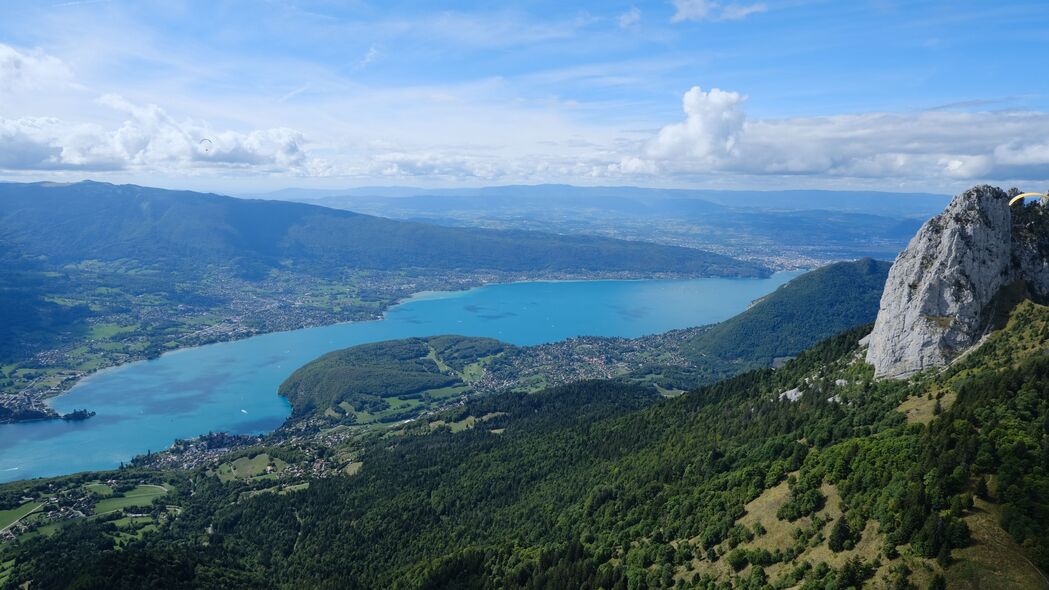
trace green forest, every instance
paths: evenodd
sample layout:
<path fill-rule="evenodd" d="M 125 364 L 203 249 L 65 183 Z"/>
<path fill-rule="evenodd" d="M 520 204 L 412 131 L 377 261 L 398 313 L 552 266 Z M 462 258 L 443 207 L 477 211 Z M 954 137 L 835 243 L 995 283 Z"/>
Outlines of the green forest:
<path fill-rule="evenodd" d="M 511 346 L 489 338 L 471 338 L 459 336 L 437 336 L 428 338 L 413 338 L 360 345 L 326 354 L 294 372 L 280 387 L 279 393 L 289 399 L 293 408 L 293 416 L 300 417 L 315 413 L 338 413 L 340 409 L 347 417 L 362 414 L 381 414 L 384 420 L 393 420 L 399 415 L 383 413 L 391 408 L 391 402 L 420 402 L 400 405 L 410 411 L 420 405 L 427 407 L 463 390 L 448 390 L 465 384 L 463 374 L 469 365 L 507 350 Z"/>
<path fill-rule="evenodd" d="M 827 265 L 800 276 L 753 304 L 747 311 L 721 323 L 701 334 L 685 345 L 685 350 L 695 358 L 711 357 L 723 361 L 743 361 L 767 367 L 777 357 L 793 355 L 812 346 L 825 337 L 855 326 L 873 322 L 877 314 L 880 298 L 891 263 L 867 258 L 852 262 L 843 262 Z"/>

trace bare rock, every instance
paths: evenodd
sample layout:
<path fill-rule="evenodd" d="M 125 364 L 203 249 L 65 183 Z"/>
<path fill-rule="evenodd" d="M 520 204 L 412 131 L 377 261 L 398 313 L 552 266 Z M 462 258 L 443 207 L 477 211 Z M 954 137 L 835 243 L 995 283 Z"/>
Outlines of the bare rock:
<path fill-rule="evenodd" d="M 1036 283 L 1049 284 L 1049 271 L 1040 255 L 1025 247 L 1015 251 L 1007 192 L 991 186 L 977 186 L 955 197 L 944 212 L 926 222 L 895 262 L 889 274 L 881 300 L 879 313 L 870 338 L 866 360 L 875 367 L 875 376 L 901 378 L 932 367 L 942 366 L 975 343 L 990 327 L 991 304 L 1004 287 L 1025 276 L 1022 268 L 1038 269 L 1042 277 L 1034 277 Z"/>

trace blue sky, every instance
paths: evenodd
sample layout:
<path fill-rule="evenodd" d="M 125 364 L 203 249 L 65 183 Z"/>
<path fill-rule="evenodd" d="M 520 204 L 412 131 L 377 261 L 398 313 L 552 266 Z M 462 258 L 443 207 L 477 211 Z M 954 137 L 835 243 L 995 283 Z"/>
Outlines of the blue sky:
<path fill-rule="evenodd" d="M 1049 180 L 1049 22 L 1043 2 L 748 1 L 560 2 L 142 2 L 87 1 L 5 2 L 0 8 L 0 177 L 11 180 L 84 178 L 238 192 L 297 186 L 333 188 L 366 185 L 466 186 L 551 182 L 742 188 L 869 188 L 950 192 L 981 181 L 1043 189 Z"/>

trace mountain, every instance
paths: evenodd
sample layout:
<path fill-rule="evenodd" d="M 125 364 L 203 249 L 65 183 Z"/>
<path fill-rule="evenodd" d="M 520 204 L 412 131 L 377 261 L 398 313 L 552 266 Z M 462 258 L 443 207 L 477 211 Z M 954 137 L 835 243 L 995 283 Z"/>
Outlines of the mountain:
<path fill-rule="evenodd" d="M 694 358 L 712 356 L 725 361 L 744 361 L 769 367 L 774 358 L 793 355 L 836 333 L 874 321 L 877 314 L 879 296 L 884 287 L 891 263 L 866 258 L 858 261 L 831 264 L 801 275 L 756 302 L 744 312 L 695 336 L 683 348 Z"/>
<path fill-rule="evenodd" d="M 887 280 L 867 357 L 879 377 L 905 377 L 925 369 L 943 366 L 972 346 L 1001 323 L 1009 309 L 1020 299 L 1029 298 L 1044 302 L 1049 296 L 1049 213 L 1041 204 L 1008 206 L 1012 194 L 990 186 L 978 186 L 955 197 L 944 212 L 925 223 L 906 249 L 898 257 Z"/>
<path fill-rule="evenodd" d="M 0 184 L 0 423 L 54 416 L 45 399 L 66 390 L 91 371 L 160 355 L 166 351 L 261 333 L 375 318 L 396 301 L 419 291 L 461 289 L 493 282 L 540 278 L 632 278 L 658 276 L 767 276 L 771 271 L 761 264 L 692 248 L 583 235 L 560 235 L 533 231 L 451 227 L 393 220 L 301 203 L 244 200 L 210 194 L 88 182 L 73 183 Z"/>
<path fill-rule="evenodd" d="M 713 204 L 733 208 L 751 208 L 790 211 L 812 210 L 843 211 L 880 215 L 925 218 L 940 211 L 950 199 L 943 195 L 927 193 L 904 193 L 873 191 L 783 190 L 760 191 L 649 188 L 624 186 L 588 187 L 552 184 L 515 185 L 472 188 L 430 189 L 407 187 L 364 187 L 345 189 L 289 189 L 245 195 L 249 197 L 294 200 L 344 199 L 347 203 L 357 198 L 401 199 L 414 197 L 420 202 L 424 199 L 454 198 L 462 205 L 467 198 L 481 204 L 504 200 L 541 200 L 551 203 L 567 200 L 614 200 L 656 202 L 661 200 L 698 201 L 697 205 L 709 207 Z"/>
<path fill-rule="evenodd" d="M 693 249 L 584 236 L 563 236 L 533 232 L 456 228 L 390 220 L 307 204 L 236 199 L 217 195 L 88 182 L 65 185 L 46 183 L 0 185 L 0 240 L 10 257 L 43 257 L 55 264 L 91 259 L 106 260 L 132 259 L 192 266 L 229 264 L 248 276 L 262 276 L 271 268 L 291 267 L 329 274 L 336 268 L 401 269 L 408 268 L 489 270 L 511 272 L 544 271 L 666 273 L 729 276 L 764 276 L 768 271 L 759 265 Z"/>
<path fill-rule="evenodd" d="M 272 198 L 286 198 L 391 218 L 457 226 L 544 231 L 562 234 L 600 235 L 705 249 L 781 267 L 795 268 L 864 257 L 892 259 L 902 250 L 924 220 L 941 210 L 949 198 L 926 194 L 814 191 L 703 191 L 622 187 L 578 187 L 559 185 L 538 185 L 446 190 L 378 189 L 356 189 L 348 191 L 288 191 L 266 195 Z"/>

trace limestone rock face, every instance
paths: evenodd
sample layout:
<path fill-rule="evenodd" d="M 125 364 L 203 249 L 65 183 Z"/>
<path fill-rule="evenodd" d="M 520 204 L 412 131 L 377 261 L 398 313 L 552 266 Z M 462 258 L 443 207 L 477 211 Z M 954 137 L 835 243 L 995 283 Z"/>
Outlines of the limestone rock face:
<path fill-rule="evenodd" d="M 1029 206 L 1030 214 L 1019 205 L 1013 208 L 1032 223 L 1017 226 L 1008 205 L 1009 195 L 1000 189 L 988 186 L 977 186 L 955 197 L 944 212 L 925 223 L 891 268 L 881 300 L 879 313 L 869 343 L 867 361 L 874 366 L 876 376 L 901 378 L 928 368 L 942 366 L 974 344 L 990 329 L 1003 292 L 1023 291 L 1024 296 L 1045 297 L 1049 292 L 1049 268 L 1042 237 L 1030 227 L 1049 217 L 1042 206 Z"/>

